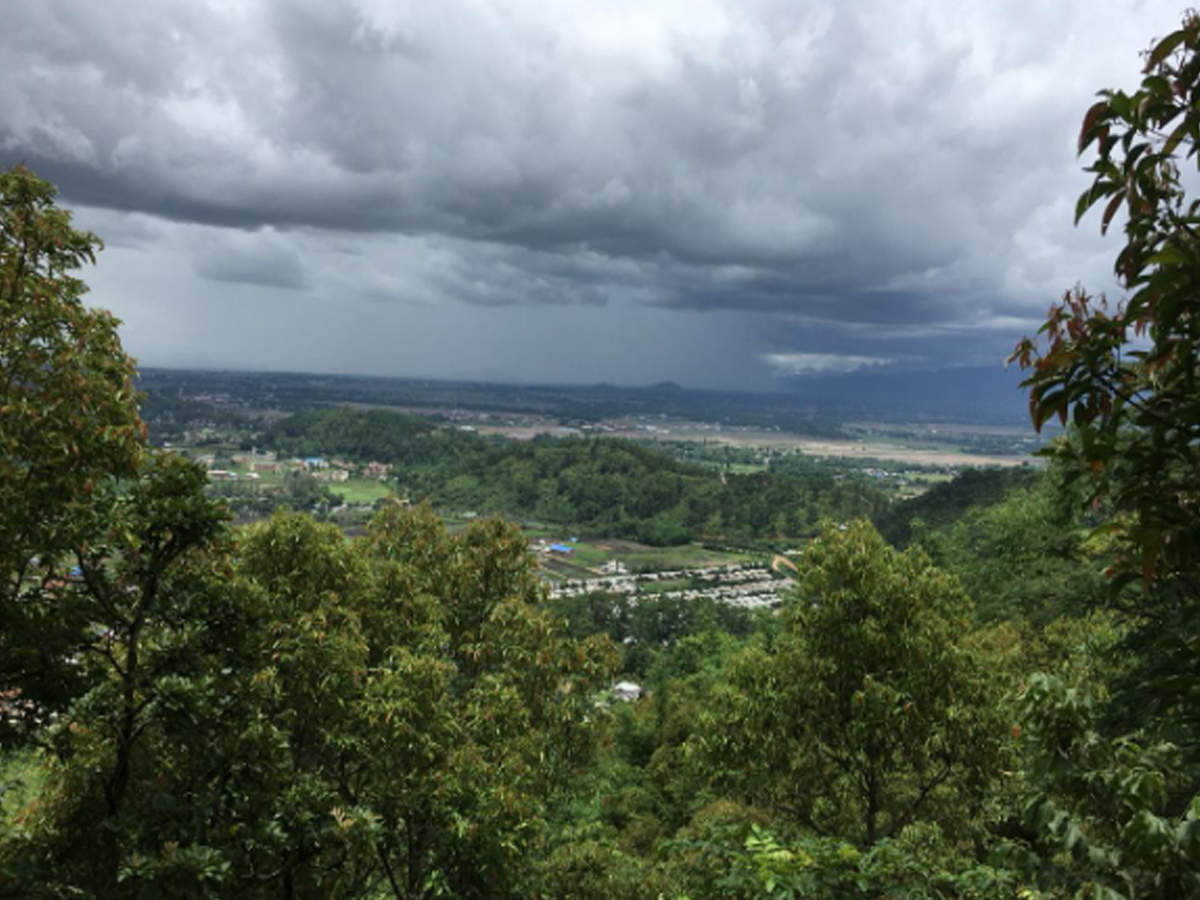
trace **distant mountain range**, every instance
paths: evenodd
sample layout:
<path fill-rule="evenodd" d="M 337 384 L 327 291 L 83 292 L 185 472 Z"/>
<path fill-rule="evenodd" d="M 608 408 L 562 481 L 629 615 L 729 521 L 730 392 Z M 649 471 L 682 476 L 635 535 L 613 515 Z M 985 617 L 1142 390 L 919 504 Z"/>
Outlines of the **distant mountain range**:
<path fill-rule="evenodd" d="M 556 416 L 566 423 L 626 415 L 657 415 L 781 429 L 810 434 L 838 434 L 840 423 L 856 421 L 949 423 L 1028 426 L 1027 402 L 1019 386 L 1021 372 L 990 366 L 902 372 L 859 371 L 851 374 L 798 376 L 780 382 L 778 391 L 766 392 L 692 390 L 669 381 L 642 388 L 608 385 L 527 385 L 366 376 L 158 369 L 142 369 L 141 386 L 158 396 L 212 398 L 236 406 L 292 410 L 347 403 L 360 403 L 440 410 L 454 407 Z"/>

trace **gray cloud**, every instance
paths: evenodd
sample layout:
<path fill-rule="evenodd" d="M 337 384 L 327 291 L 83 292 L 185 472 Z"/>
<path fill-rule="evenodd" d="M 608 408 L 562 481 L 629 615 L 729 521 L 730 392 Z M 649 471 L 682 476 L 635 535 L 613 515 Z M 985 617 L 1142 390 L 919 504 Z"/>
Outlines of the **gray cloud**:
<path fill-rule="evenodd" d="M 297 249 L 272 229 L 268 228 L 252 233 L 223 230 L 194 247 L 194 271 L 203 278 L 223 282 L 237 282 L 254 285 L 299 290 L 310 286 L 303 262 Z"/>
<path fill-rule="evenodd" d="M 47 0 L 9 10 L 0 43 L 9 74 L 0 85 L 0 162 L 25 162 L 60 185 L 67 202 L 89 206 L 122 246 L 153 254 L 179 278 L 199 278 L 194 293 L 203 319 L 204 282 L 283 288 L 360 316 L 366 307 L 433 308 L 459 322 L 489 310 L 576 308 L 583 333 L 564 310 L 558 340 L 577 343 L 598 332 L 589 309 L 618 318 L 640 308 L 668 341 L 674 323 L 716 329 L 725 312 L 741 315 L 743 380 L 769 379 L 772 359 L 884 359 L 915 364 L 997 358 L 1061 289 L 1078 279 L 1106 288 L 1112 245 L 1069 227 L 1072 198 L 1087 184 L 1071 154 L 1076 123 L 1095 89 L 1136 80 L 1139 49 L 1174 25 L 1179 10 L 1164 2 L 963 4 L 950 2 L 786 3 L 773 0 L 586 3 L 427 4 L 356 0 L 88 4 L 78 0 Z M 712 362 L 682 355 L 677 379 L 715 371 Z M 146 308 L 125 299 L 131 327 Z M 251 365 L 262 341 L 237 349 Z"/>

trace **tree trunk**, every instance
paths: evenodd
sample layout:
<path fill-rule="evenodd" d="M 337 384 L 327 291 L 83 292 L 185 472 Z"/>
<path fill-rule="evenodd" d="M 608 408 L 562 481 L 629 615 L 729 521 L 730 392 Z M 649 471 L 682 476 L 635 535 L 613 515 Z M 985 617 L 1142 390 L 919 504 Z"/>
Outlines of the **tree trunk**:
<path fill-rule="evenodd" d="M 118 879 L 121 857 L 119 830 L 119 818 L 123 808 L 130 776 L 132 746 L 136 724 L 136 692 L 135 677 L 138 665 L 139 639 L 140 626 L 136 622 L 130 626 L 122 689 L 122 702 L 113 769 L 105 789 L 106 817 L 102 827 L 103 857 L 97 895 L 104 900 L 118 897 Z"/>

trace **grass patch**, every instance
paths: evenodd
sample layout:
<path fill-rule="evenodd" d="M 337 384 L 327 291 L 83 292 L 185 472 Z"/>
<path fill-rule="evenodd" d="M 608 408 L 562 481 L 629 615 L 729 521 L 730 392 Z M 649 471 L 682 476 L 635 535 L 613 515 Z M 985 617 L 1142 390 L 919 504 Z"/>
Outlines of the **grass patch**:
<path fill-rule="evenodd" d="M 655 594 L 685 590 L 692 586 L 691 578 L 675 578 L 658 581 L 650 581 L 641 583 L 641 591 L 646 594 Z"/>
<path fill-rule="evenodd" d="M 569 558 L 571 562 L 578 566 L 589 568 L 596 568 L 601 566 L 612 557 L 611 553 L 587 541 L 581 541 L 568 545 L 574 547 L 574 551 Z"/>
<path fill-rule="evenodd" d="M 646 547 L 619 555 L 623 562 L 633 571 L 648 571 L 699 568 L 724 565 L 749 563 L 761 558 L 761 554 L 715 550 L 707 548 L 697 543 L 662 548 Z"/>
<path fill-rule="evenodd" d="M 626 540 L 591 537 L 571 544 L 573 551 L 569 556 L 549 558 L 573 571 L 598 569 L 613 558 L 623 562 L 631 573 L 666 570 L 699 568 L 761 561 L 761 554 L 710 549 L 698 543 L 667 547 L 653 547 Z M 544 568 L 553 572 L 558 567 L 545 563 Z M 553 539 L 567 541 L 559 532 Z M 576 573 L 565 577 L 583 577 Z"/>
<path fill-rule="evenodd" d="M 388 496 L 392 493 L 386 483 L 377 480 L 353 478 L 341 483 L 330 484 L 330 488 L 333 492 L 342 496 L 343 502 L 349 505 L 371 505 L 377 500 Z"/>
<path fill-rule="evenodd" d="M 259 475 L 258 483 L 261 487 L 276 488 L 283 486 L 286 472 L 278 471 L 273 472 L 264 470 L 257 473 Z"/>
<path fill-rule="evenodd" d="M 542 556 L 539 562 L 544 573 L 557 580 L 581 580 L 596 577 L 594 572 L 558 557 Z"/>

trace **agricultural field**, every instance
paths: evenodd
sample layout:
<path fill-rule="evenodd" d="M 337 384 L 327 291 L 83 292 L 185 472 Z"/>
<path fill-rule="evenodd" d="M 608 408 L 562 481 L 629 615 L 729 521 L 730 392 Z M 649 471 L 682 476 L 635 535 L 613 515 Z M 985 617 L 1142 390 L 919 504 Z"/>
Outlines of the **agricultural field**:
<path fill-rule="evenodd" d="M 358 478 L 351 478 L 344 482 L 331 484 L 330 488 L 333 493 L 341 496 L 346 505 L 372 505 L 378 500 L 386 497 L 394 493 L 387 484 L 376 479 Z"/>
<path fill-rule="evenodd" d="M 1019 441 L 999 428 L 980 435 L 972 426 L 944 426 L 942 431 L 906 426 L 887 429 L 877 426 L 849 428 L 854 438 L 814 437 L 770 429 L 714 426 L 696 422 L 673 421 L 650 430 L 629 421 L 617 421 L 611 427 L 587 433 L 597 436 L 654 442 L 682 442 L 740 449 L 793 450 L 813 457 L 854 461 L 876 460 L 907 465 L 955 468 L 985 466 L 1016 466 L 1029 461 L 1029 454 L 1039 441 Z M 472 427 L 480 433 L 498 435 L 518 440 L 529 440 L 541 434 L 561 434 L 563 429 L 555 427 L 549 420 L 543 424 L 479 424 Z M 736 471 L 753 471 L 756 467 L 751 464 Z"/>
<path fill-rule="evenodd" d="M 600 567 L 612 560 L 620 562 L 631 573 L 690 569 L 749 563 L 763 560 L 760 555 L 734 550 L 716 549 L 697 543 L 665 547 L 654 547 L 626 540 L 596 537 L 585 537 L 571 543 L 568 536 L 549 537 L 544 529 L 536 529 L 531 536 L 531 542 L 537 552 L 544 573 L 553 580 L 574 580 L 593 577 L 599 573 Z M 569 556 L 540 551 L 541 541 L 547 541 L 555 543 L 562 542 L 573 548 Z"/>

